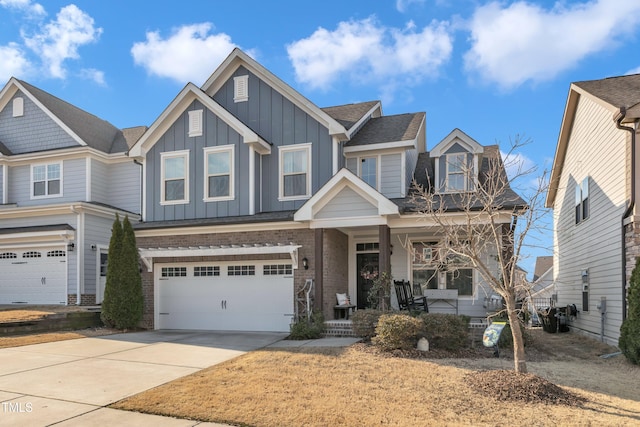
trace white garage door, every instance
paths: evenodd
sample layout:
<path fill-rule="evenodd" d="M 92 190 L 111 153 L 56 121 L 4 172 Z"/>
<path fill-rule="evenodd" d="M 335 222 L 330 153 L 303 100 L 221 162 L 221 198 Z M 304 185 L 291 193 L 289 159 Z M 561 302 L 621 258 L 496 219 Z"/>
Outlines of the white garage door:
<path fill-rule="evenodd" d="M 293 315 L 293 276 L 292 265 L 279 260 L 271 262 L 201 263 L 156 264 L 157 329 L 189 329 L 255 331 L 277 331 L 288 332 Z"/>
<path fill-rule="evenodd" d="M 0 304 L 26 303 L 31 304 L 66 304 L 67 298 L 67 260 L 66 251 L 60 248 L 44 247 L 46 248 L 37 248 L 0 250 Z"/>

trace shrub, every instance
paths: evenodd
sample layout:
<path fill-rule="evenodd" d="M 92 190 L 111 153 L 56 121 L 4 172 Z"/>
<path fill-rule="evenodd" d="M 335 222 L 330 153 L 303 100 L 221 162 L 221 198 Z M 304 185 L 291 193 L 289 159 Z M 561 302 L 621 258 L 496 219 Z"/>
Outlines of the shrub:
<path fill-rule="evenodd" d="M 628 308 L 627 318 L 623 321 L 620 331 L 619 346 L 622 352 L 631 363 L 640 364 L 640 258 L 636 258 L 636 263 L 631 276 L 627 298 Z"/>
<path fill-rule="evenodd" d="M 380 310 L 368 309 L 358 310 L 350 316 L 353 330 L 356 336 L 360 337 L 367 341 L 371 340 L 372 337 L 375 336 L 375 329 L 378 323 L 379 318 L 384 312 Z"/>
<path fill-rule="evenodd" d="M 470 318 L 466 316 L 461 316 L 453 314 L 433 313 L 421 313 L 419 319 L 425 324 L 425 336 L 429 342 L 430 348 L 447 350 L 451 351 L 466 347 L 469 341 L 469 324 Z"/>
<path fill-rule="evenodd" d="M 316 339 L 321 337 L 324 332 L 324 319 L 322 313 L 315 313 L 309 321 L 305 318 L 301 318 L 291 325 L 290 330 L 290 335 L 288 338 L 292 340 L 297 340 Z"/>
<path fill-rule="evenodd" d="M 403 350 L 409 350 L 415 348 L 417 341 L 424 335 L 424 323 L 419 319 L 408 315 L 400 314 L 385 314 L 380 317 L 375 330 L 376 335 L 372 339 L 372 343 L 385 351 L 390 351 L 398 349 Z"/>
<path fill-rule="evenodd" d="M 513 338 L 510 323 L 507 323 L 501 334 L 497 345 L 501 348 L 513 348 Z M 529 345 L 531 341 L 531 336 L 520 319 L 518 322 L 522 335 L 523 340 L 523 344 L 525 347 Z M 497 318 L 493 320 L 500 321 L 507 321 L 507 318 L 501 319 L 497 319 Z"/>
<path fill-rule="evenodd" d="M 134 231 L 126 215 L 121 225 L 117 214 L 113 226 L 109 249 L 105 293 L 102 305 L 101 318 L 106 325 L 121 329 L 134 328 L 142 318 L 143 312 L 143 298 L 142 285 L 139 266 L 139 260 Z"/>

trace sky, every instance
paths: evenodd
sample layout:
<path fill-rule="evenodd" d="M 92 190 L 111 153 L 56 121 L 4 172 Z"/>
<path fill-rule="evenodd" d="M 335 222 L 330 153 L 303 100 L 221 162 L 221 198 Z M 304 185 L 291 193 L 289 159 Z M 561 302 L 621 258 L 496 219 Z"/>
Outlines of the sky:
<path fill-rule="evenodd" d="M 498 1 L 468 0 L 325 0 L 313 2 L 294 0 L 263 1 L 159 0 L 152 2 L 79 0 L 72 3 L 67 1 L 0 0 L 0 83 L 14 75 L 121 128 L 143 125 L 149 126 L 189 81 L 200 86 L 235 46 L 240 48 L 319 107 L 380 99 L 385 115 L 425 111 L 427 116 L 427 146 L 429 150 L 457 127 L 483 145 L 498 144 L 507 152 L 512 141 L 529 141 L 516 152 L 524 169 L 536 168 L 525 187 L 551 168 L 570 82 L 640 73 L 640 2 L 634 0 Z M 552 254 L 530 246 L 521 266 L 532 274 L 535 256 Z M 529 242 L 533 246 L 552 247 L 551 230 L 537 232 Z M 550 228 L 549 217 L 541 223 Z"/>

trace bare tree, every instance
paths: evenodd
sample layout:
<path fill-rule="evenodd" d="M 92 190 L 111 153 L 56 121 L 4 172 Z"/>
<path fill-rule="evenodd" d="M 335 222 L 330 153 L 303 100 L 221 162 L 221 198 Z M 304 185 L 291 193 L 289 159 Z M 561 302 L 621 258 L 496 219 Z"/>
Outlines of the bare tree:
<path fill-rule="evenodd" d="M 517 137 L 511 142 L 509 152 L 501 154 L 496 146 L 487 147 L 477 171 L 473 171 L 473 163 L 452 165 L 464 172 L 472 191 L 446 192 L 438 191 L 431 181 L 425 186 L 414 182 L 412 203 L 429 225 L 435 228 L 440 236 L 440 261 L 444 266 L 465 264 L 473 267 L 496 294 L 502 297 L 512 332 L 515 372 L 527 372 L 525 352 L 522 332 L 519 326 L 519 310 L 516 305 L 518 299 L 524 297 L 528 293 L 527 284 L 518 279 L 517 264 L 521 259 L 526 237 L 540 219 L 545 186 L 544 176 L 538 180 L 537 188 L 527 194 L 526 201 L 513 190 L 515 181 L 532 175 L 534 169 L 524 170 L 522 163 L 514 165 L 519 159 L 515 152 L 530 141 Z M 510 168 L 509 177 L 506 171 L 506 165 Z"/>

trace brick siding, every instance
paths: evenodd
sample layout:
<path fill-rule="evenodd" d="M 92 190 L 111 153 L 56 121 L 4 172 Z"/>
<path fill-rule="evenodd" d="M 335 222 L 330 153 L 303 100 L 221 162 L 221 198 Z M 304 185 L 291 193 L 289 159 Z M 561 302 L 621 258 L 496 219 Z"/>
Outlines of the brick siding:
<path fill-rule="evenodd" d="M 81 296 L 80 305 L 85 306 L 96 305 L 96 295 L 94 294 L 81 294 Z M 68 302 L 67 300 L 68 305 L 76 305 L 77 301 L 77 295 L 75 294 L 68 294 Z"/>
<path fill-rule="evenodd" d="M 323 295 L 323 305 L 322 309 L 325 319 L 329 320 L 334 318 L 334 314 L 333 307 L 337 304 L 336 297 L 336 293 L 348 293 L 348 236 L 337 230 L 327 228 L 324 232 L 323 256 L 324 260 L 323 285 L 324 290 Z"/>

